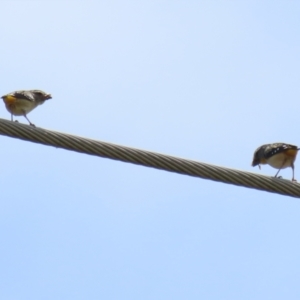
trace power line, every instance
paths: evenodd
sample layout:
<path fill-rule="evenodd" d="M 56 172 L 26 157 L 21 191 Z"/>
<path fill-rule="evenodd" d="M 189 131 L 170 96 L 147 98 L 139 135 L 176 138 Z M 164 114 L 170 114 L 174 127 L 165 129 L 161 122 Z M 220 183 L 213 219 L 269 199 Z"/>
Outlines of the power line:
<path fill-rule="evenodd" d="M 0 134 L 6 136 L 16 138 L 23 140 L 78 152 L 126 162 L 158 169 L 201 178 L 235 185 L 279 194 L 293 197 L 300 198 L 300 184 L 287 180 L 270 177 L 265 176 L 248 172 L 221 167 L 199 162 L 147 151 L 94 140 L 81 137 L 34 127 L 2 119 L 0 119 Z"/>

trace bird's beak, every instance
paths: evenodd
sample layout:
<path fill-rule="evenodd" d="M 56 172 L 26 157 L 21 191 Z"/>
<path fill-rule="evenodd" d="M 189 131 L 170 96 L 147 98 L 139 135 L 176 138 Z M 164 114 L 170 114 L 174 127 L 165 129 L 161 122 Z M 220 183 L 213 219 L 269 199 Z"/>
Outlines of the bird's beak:
<path fill-rule="evenodd" d="M 45 98 L 46 100 L 51 99 L 52 99 L 52 98 L 51 94 L 49 94 L 45 96 Z"/>
<path fill-rule="evenodd" d="M 252 165 L 253 167 L 258 166 L 260 170 L 261 168 L 259 160 L 255 159 L 254 159 L 252 163 Z"/>

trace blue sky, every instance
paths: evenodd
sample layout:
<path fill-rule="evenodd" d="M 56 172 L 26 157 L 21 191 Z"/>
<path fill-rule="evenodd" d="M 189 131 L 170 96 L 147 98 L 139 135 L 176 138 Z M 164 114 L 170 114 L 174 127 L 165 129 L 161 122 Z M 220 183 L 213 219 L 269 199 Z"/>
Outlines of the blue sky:
<path fill-rule="evenodd" d="M 300 3 L 292 1 L 36 1 L 0 1 L 1 95 L 20 89 L 42 89 L 52 94 L 53 99 L 29 114 L 29 119 L 39 127 L 237 169 L 273 176 L 276 170 L 264 165 L 261 171 L 250 166 L 254 149 L 264 143 L 283 142 L 300 145 L 299 126 Z M 299 299 L 299 253 L 300 201 L 296 199 L 190 177 L 48 147 L 1 136 L 1 195 L 0 223 L 1 245 L 0 299 L 260 299 Z M 11 117 L 3 105 L 0 109 L 0 117 L 7 119 Z M 293 176 L 290 168 L 281 172 L 287 180 Z M 296 160 L 295 178 L 300 180 L 300 167 Z"/>

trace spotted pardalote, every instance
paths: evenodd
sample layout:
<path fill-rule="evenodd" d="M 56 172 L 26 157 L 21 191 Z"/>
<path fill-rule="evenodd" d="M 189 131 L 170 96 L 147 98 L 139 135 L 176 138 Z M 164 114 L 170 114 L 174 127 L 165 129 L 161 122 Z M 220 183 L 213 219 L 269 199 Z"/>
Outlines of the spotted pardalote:
<path fill-rule="evenodd" d="M 28 121 L 31 126 L 36 126 L 31 123 L 26 115 L 38 106 L 42 104 L 47 100 L 52 98 L 50 94 L 40 90 L 19 90 L 21 91 L 16 91 L 8 94 L 1 97 L 5 104 L 6 108 L 11 114 L 11 119 L 13 122 L 13 116 L 24 116 Z"/>
<path fill-rule="evenodd" d="M 263 145 L 256 149 L 253 157 L 252 166 L 259 166 L 259 168 L 261 164 L 267 164 L 279 170 L 277 172 L 275 175 L 276 178 L 280 171 L 280 170 L 286 168 L 291 167 L 293 172 L 292 181 L 295 181 L 294 174 L 294 164 L 299 148 L 297 146 L 284 143 L 275 143 L 271 144 L 267 144 Z"/>

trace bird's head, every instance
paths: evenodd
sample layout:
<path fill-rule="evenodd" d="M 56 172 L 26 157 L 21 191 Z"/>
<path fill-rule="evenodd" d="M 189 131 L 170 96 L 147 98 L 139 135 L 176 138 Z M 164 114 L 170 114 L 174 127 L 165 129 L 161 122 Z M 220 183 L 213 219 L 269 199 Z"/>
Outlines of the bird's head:
<path fill-rule="evenodd" d="M 32 91 L 39 100 L 43 101 L 47 100 L 52 99 L 52 98 L 51 94 L 49 94 L 41 90 L 34 90 Z"/>
<path fill-rule="evenodd" d="M 252 164 L 253 167 L 258 165 L 260 168 L 260 164 L 264 164 L 265 163 L 264 154 L 265 148 L 266 147 L 262 146 L 258 148 L 257 148 L 255 152 L 254 152 Z"/>

